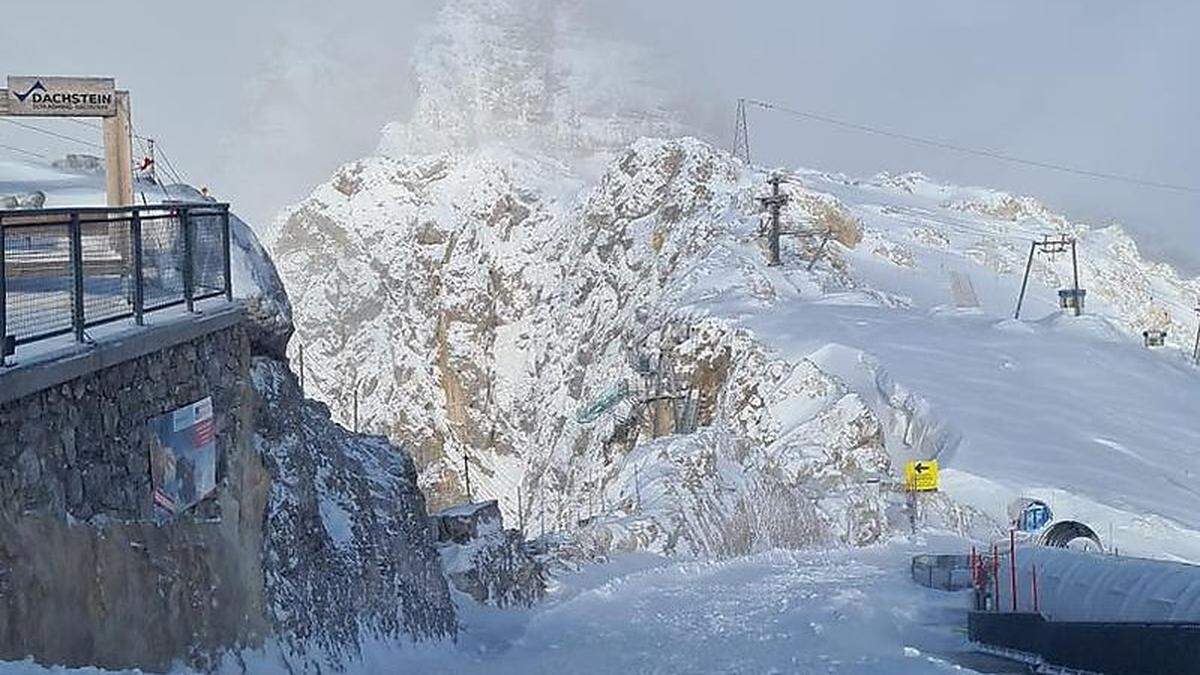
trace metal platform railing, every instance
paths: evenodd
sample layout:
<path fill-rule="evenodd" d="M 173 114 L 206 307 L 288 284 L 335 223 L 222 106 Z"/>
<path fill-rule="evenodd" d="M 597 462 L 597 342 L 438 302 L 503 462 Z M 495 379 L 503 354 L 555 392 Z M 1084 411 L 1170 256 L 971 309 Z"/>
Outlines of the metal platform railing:
<path fill-rule="evenodd" d="M 183 304 L 192 312 L 195 301 L 223 295 L 232 301 L 229 214 L 228 203 L 180 203 L 145 206 L 19 210 L 0 210 L 0 362 L 18 346 L 68 334 L 83 343 L 88 328 L 130 318 L 140 326 L 146 313 Z"/>

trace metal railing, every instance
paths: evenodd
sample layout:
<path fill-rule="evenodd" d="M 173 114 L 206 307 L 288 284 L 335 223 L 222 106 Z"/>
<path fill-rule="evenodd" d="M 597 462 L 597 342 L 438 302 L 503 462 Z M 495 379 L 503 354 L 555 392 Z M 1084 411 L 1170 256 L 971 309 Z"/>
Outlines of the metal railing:
<path fill-rule="evenodd" d="M 0 211 L 0 362 L 18 346 L 68 334 L 83 343 L 88 328 L 129 318 L 141 326 L 147 313 L 183 304 L 191 312 L 196 301 L 219 296 L 232 300 L 228 203 L 180 203 L 112 208 L 77 208 Z"/>

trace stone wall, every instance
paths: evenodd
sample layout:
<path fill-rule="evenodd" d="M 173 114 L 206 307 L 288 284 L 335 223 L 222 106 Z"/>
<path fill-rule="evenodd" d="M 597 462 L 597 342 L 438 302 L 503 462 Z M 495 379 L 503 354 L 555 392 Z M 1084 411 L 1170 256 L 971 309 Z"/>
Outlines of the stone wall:
<path fill-rule="evenodd" d="M 246 381 L 250 356 L 244 330 L 227 329 L 106 368 L 0 406 L 0 511 L 10 516 L 26 512 L 46 513 L 86 520 L 102 515 L 120 521 L 149 520 L 152 514 L 148 456 L 156 441 L 148 419 L 212 395 L 218 447 L 221 459 L 245 437 L 248 408 Z M 218 465 L 218 477 L 227 474 L 227 467 Z"/>
<path fill-rule="evenodd" d="M 245 324 L 236 324 L 90 373 L 0 405 L 0 659 L 33 658 L 42 663 L 165 670 L 179 657 L 201 667 L 223 648 L 258 643 L 267 631 L 262 604 L 262 527 L 269 479 L 250 441 L 253 428 L 253 403 L 249 379 L 250 349 Z M 216 493 L 169 524 L 153 524 L 148 455 L 153 439 L 148 419 L 212 395 L 218 452 Z"/>

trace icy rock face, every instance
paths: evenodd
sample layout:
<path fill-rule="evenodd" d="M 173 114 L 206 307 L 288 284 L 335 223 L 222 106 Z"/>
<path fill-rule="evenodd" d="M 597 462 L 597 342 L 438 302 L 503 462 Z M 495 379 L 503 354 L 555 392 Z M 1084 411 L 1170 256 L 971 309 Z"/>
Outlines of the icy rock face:
<path fill-rule="evenodd" d="M 253 352 L 285 360 L 288 341 L 293 333 L 292 309 L 286 292 L 273 262 L 251 228 L 238 217 L 231 215 L 230 223 L 231 243 L 231 270 L 234 295 L 244 303 L 251 328 L 249 335 Z"/>
<path fill-rule="evenodd" d="M 304 671 L 338 670 L 356 657 L 362 639 L 417 640 L 451 637 L 457 632 L 454 613 L 427 524 L 425 505 L 410 456 L 384 439 L 353 434 L 331 421 L 326 406 L 305 399 L 286 363 L 286 347 L 293 330 L 290 301 L 272 261 L 247 224 L 233 216 L 231 223 L 234 294 L 246 304 L 252 355 L 251 381 L 256 397 L 254 442 L 270 478 L 266 515 L 263 561 L 267 615 L 292 668 Z"/>
<path fill-rule="evenodd" d="M 294 376 L 280 361 L 257 356 L 252 363 L 252 381 L 259 398 L 255 442 L 271 475 L 264 560 L 268 614 L 293 667 L 318 671 L 332 666 L 335 670 L 356 657 L 362 639 L 417 640 L 451 637 L 457 632 L 454 614 L 427 523 L 424 500 L 416 486 L 416 474 L 409 456 L 382 438 L 355 435 L 332 423 L 324 405 L 302 399 Z"/>
<path fill-rule="evenodd" d="M 464 462 L 469 462 L 477 494 L 498 498 L 507 517 L 528 514 L 530 526 L 572 530 L 602 514 L 628 513 L 640 453 L 648 452 L 666 475 L 660 508 L 638 528 L 655 533 L 633 537 L 639 547 L 691 555 L 727 555 L 774 545 L 800 546 L 837 541 L 868 544 L 887 533 L 889 494 L 868 501 L 836 498 L 823 505 L 814 495 L 857 485 L 869 477 L 894 474 L 877 418 L 859 399 L 811 363 L 774 363 L 752 336 L 732 330 L 726 320 L 692 320 L 675 308 L 705 295 L 703 258 L 743 268 L 751 301 L 774 302 L 779 292 L 721 239 L 752 239 L 756 226 L 735 220 L 754 201 L 735 164 L 698 140 L 637 141 L 573 207 L 553 193 L 553 185 L 577 180 L 558 165 L 498 151 L 397 160 L 367 159 L 348 166 L 289 216 L 275 246 L 284 274 L 298 291 L 298 319 L 315 393 L 346 413 L 358 371 L 361 423 L 419 448 L 424 485 L 434 504 L 454 503 L 464 493 Z M 697 424 L 713 430 L 648 446 L 638 443 L 674 431 L 673 412 L 621 404 L 613 416 L 588 427 L 569 421 L 574 410 L 612 382 L 638 379 L 629 364 L 631 353 L 665 348 L 669 342 L 678 385 L 695 391 Z M 817 283 L 837 287 L 850 282 L 840 268 L 840 251 L 859 240 L 856 222 L 830 197 L 813 194 L 795 201 L 796 214 L 811 214 L 839 232 Z M 793 407 L 796 396 L 811 399 L 803 416 L 772 414 L 765 392 L 791 386 L 776 395 Z M 724 479 L 736 473 L 736 490 Z"/>
<path fill-rule="evenodd" d="M 483 503 L 459 505 L 431 515 L 431 524 L 438 534 L 438 548 L 446 577 L 458 591 L 468 594 L 478 602 L 502 607 L 531 605 L 544 596 L 546 590 L 545 569 L 519 531 L 504 528 L 501 514 L 496 502 L 491 500 Z"/>
<path fill-rule="evenodd" d="M 310 390 L 349 423 L 355 386 L 359 387 L 359 424 L 415 448 L 423 487 L 437 508 L 462 501 L 468 465 L 476 495 L 497 499 L 506 518 L 523 512 L 534 531 L 591 529 L 597 546 L 638 547 L 690 555 L 725 555 L 769 546 L 835 542 L 863 544 L 924 522 L 964 531 L 991 526 L 978 513 L 937 496 L 908 509 L 898 483 L 904 460 L 953 456 L 962 433 L 868 356 L 819 340 L 808 356 L 780 358 L 766 336 L 738 328 L 738 314 L 809 301 L 934 310 L 952 298 L 938 283 L 947 269 L 1019 280 L 1030 240 L 1065 231 L 1078 237 L 1080 274 L 1112 339 L 1139 335 L 1146 316 L 1171 327 L 1169 340 L 1181 343 L 1196 282 L 1141 260 L 1129 238 L 1116 229 L 1088 230 L 1048 211 L 1034 200 L 978 189 L 938 185 L 917 174 L 862 183 L 827 174 L 796 172 L 784 189 L 791 198 L 784 219 L 816 234 L 786 239 L 783 271 L 766 269 L 759 245 L 761 183 L 728 157 L 696 139 L 637 140 L 593 182 L 547 156 L 499 147 L 407 158 L 370 158 L 348 165 L 287 216 L 275 248 L 283 275 L 296 290 L 299 333 L 307 346 Z M 671 406 L 634 404 L 647 394 L 633 364 L 641 357 L 668 354 L 675 385 L 694 394 L 697 436 L 664 438 L 679 429 Z M 1030 283 L 1042 313 L 1052 306 L 1054 290 L 1070 283 L 1071 260 L 1036 257 Z M 595 423 L 576 423 L 575 411 L 623 383 L 630 395 Z M 661 499 L 637 501 L 638 473 L 664 472 Z M 1007 313 L 1012 297 L 982 294 L 994 313 Z"/>

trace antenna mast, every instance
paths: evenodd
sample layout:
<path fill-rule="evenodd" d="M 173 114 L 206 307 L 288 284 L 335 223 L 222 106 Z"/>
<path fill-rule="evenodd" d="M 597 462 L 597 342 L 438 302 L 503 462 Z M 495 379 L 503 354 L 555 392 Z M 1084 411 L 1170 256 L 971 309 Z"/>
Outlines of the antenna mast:
<path fill-rule="evenodd" d="M 748 134 L 745 99 L 739 98 L 737 103 L 737 107 L 734 138 L 732 150 L 734 157 L 741 159 L 747 164 L 750 164 L 750 148 Z"/>

